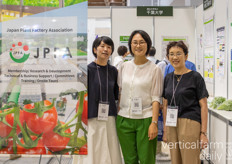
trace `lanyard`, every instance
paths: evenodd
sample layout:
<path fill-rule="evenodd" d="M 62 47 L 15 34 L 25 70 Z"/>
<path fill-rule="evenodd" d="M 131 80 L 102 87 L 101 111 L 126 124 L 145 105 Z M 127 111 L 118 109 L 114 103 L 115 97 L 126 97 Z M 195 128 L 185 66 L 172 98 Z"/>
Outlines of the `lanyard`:
<path fill-rule="evenodd" d="M 103 101 L 102 94 L 101 80 L 98 66 L 97 67 L 97 62 L 96 64 L 97 70 L 99 83 L 100 87 L 100 95 L 101 101 Z M 107 81 L 106 92 L 106 102 L 108 102 L 108 63 L 107 65 L 107 78 L 106 83 Z"/>
<path fill-rule="evenodd" d="M 177 84 L 174 90 L 174 71 L 173 73 L 173 93 L 170 105 L 172 104 L 173 98 L 174 100 L 174 104 L 176 107 L 175 94 L 176 90 L 182 78 L 183 74 L 181 75 L 180 79 Z"/>

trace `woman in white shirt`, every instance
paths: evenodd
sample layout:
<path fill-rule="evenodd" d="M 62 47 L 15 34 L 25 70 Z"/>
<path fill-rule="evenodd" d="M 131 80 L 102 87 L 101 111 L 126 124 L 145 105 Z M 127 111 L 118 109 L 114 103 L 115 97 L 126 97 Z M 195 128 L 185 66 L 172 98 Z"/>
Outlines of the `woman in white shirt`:
<path fill-rule="evenodd" d="M 157 125 L 159 110 L 159 104 L 160 104 L 163 86 L 163 76 L 160 68 L 146 58 L 147 55 L 151 46 L 151 40 L 149 36 L 145 31 L 141 30 L 134 30 L 131 35 L 128 43 L 130 52 L 134 58 L 133 60 L 123 63 L 119 70 L 118 83 L 120 90 L 120 97 L 119 110 L 116 123 L 118 135 L 124 158 L 125 164 L 154 164 L 155 162 L 156 147 L 158 130 Z"/>

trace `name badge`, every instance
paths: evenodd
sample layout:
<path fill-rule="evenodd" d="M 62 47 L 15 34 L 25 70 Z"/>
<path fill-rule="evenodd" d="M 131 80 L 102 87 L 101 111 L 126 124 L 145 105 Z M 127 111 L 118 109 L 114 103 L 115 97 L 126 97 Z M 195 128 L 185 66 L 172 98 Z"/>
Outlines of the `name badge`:
<path fill-rule="evenodd" d="M 132 114 L 137 115 L 142 115 L 142 98 L 137 98 L 139 97 L 135 98 L 132 98 L 132 105 L 131 110 L 132 108 Z"/>
<path fill-rule="evenodd" d="M 176 127 L 177 125 L 178 111 L 178 106 L 168 106 L 167 111 L 166 122 L 166 126 Z"/>
<path fill-rule="evenodd" d="M 108 119 L 109 107 L 109 103 L 107 102 L 100 102 L 98 106 L 98 120 L 100 120 L 107 121 Z"/>

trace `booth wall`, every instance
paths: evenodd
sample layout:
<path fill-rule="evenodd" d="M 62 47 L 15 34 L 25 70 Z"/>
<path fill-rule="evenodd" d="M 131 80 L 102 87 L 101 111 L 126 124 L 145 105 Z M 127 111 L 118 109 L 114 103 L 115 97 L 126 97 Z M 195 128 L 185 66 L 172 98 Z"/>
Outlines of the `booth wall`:
<path fill-rule="evenodd" d="M 112 60 L 118 55 L 116 50 L 120 44 L 119 36 L 129 36 L 133 30 L 140 29 L 145 30 L 150 36 L 153 41 L 153 46 L 155 46 L 157 50 L 156 57 L 157 59 L 162 60 L 162 54 L 161 56 L 162 46 L 162 36 L 185 36 L 188 38 L 189 48 L 189 60 L 195 63 L 195 8 L 173 8 L 173 17 L 151 17 L 137 16 L 135 7 L 113 7 L 109 8 L 88 8 L 88 18 L 94 18 L 98 19 L 103 18 L 111 18 L 112 27 L 111 32 L 111 36 L 114 41 L 115 45 L 115 51 L 112 56 Z"/>
<path fill-rule="evenodd" d="M 111 9 L 109 8 L 103 8 L 99 7 L 99 8 L 97 7 L 95 8 L 89 8 L 88 11 L 88 17 L 91 18 L 107 18 L 111 16 Z"/>
<path fill-rule="evenodd" d="M 216 0 L 214 1 L 215 11 L 215 38 L 216 36 L 217 34 L 217 29 L 224 26 L 225 28 L 225 37 L 226 39 L 228 35 L 227 34 L 228 30 L 227 25 L 227 0 Z M 227 74 L 227 69 L 228 71 L 227 62 L 227 50 L 228 44 L 229 43 L 225 42 L 225 54 L 224 71 L 224 76 L 219 76 L 219 73 L 218 75 L 217 70 L 215 73 L 215 96 L 222 96 L 227 98 L 227 81 L 228 83 Z M 217 56 L 216 54 L 215 59 L 215 71 L 216 69 L 217 63 L 217 59 L 216 61 Z M 216 46 L 217 38 L 216 38 L 215 39 L 215 53 L 217 48 Z"/>
<path fill-rule="evenodd" d="M 118 55 L 116 49 L 117 51 L 118 46 L 120 46 L 120 42 L 119 37 L 122 36 L 130 36 L 130 35 L 134 30 L 141 29 L 145 31 L 150 35 L 150 36 L 152 40 L 153 32 L 152 34 L 153 28 L 153 17 L 138 17 L 136 13 L 136 8 L 112 8 L 112 38 L 115 44 L 115 51 L 113 54 L 113 58 Z M 159 49 L 159 47 L 156 47 L 156 49 Z"/>
<path fill-rule="evenodd" d="M 232 60 L 232 1 L 230 0 L 228 0 L 228 10 L 229 8 L 228 13 L 228 37 L 229 35 L 228 42 L 228 59 L 227 57 L 228 61 L 228 99 L 232 99 L 232 62 L 231 64 Z"/>
<path fill-rule="evenodd" d="M 88 51 L 87 49 L 88 55 L 87 62 L 90 63 L 95 60 L 95 57 L 93 56 L 91 48 L 92 48 L 92 44 L 96 37 L 96 35 L 98 35 L 103 36 L 101 35 L 107 36 L 111 36 L 111 20 L 110 22 L 111 16 L 111 10 L 110 8 L 98 7 L 96 8 L 94 8 L 88 9 Z"/>
<path fill-rule="evenodd" d="M 155 33 L 155 45 L 157 49 L 157 58 L 161 59 L 162 36 L 186 36 L 188 39 L 189 49 L 189 53 L 188 60 L 194 63 L 195 63 L 195 10 L 192 8 L 174 8 L 173 11 L 173 17 L 155 17 L 155 28 L 154 26 Z"/>

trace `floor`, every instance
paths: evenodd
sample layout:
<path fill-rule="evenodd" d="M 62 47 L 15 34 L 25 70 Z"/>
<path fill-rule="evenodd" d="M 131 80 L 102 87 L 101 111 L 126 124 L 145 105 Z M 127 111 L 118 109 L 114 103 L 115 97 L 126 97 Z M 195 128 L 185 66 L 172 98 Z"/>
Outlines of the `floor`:
<path fill-rule="evenodd" d="M 74 160 L 73 159 L 74 159 L 74 157 L 70 155 L 60 156 L 44 155 L 40 157 L 39 155 L 23 155 L 19 158 L 12 160 L 8 159 L 10 158 L 10 155 L 1 155 L 0 153 L 0 164 L 73 164 L 73 161 L 74 161 L 75 161 L 75 164 L 78 164 L 78 160 Z M 162 145 L 162 152 L 169 154 L 169 150 L 165 145 Z M 156 164 L 171 164 L 171 161 L 156 161 Z"/>
<path fill-rule="evenodd" d="M 0 164 L 72 164 L 72 156 L 61 156 L 63 157 L 57 156 L 42 156 L 42 158 L 39 157 L 41 156 L 34 156 L 36 155 L 31 156 L 27 155 L 22 155 L 22 157 L 12 160 L 9 159 L 9 155 L 0 155 Z"/>
<path fill-rule="evenodd" d="M 12 160 L 11 160 L 8 158 L 10 157 L 5 155 L 4 157 L 0 156 L 0 164 L 33 164 L 31 163 L 36 164 L 72 164 L 72 160 L 73 161 L 71 156 L 66 157 L 62 157 L 61 161 L 60 162 L 60 157 L 43 157 L 40 159 L 39 155 L 38 157 L 34 156 L 34 157 L 27 156 L 23 156 L 19 158 Z M 157 161 L 156 164 L 171 164 L 171 162 L 169 161 Z"/>
<path fill-rule="evenodd" d="M 42 156 L 42 158 L 39 157 L 41 156 L 33 156 L 23 155 L 22 157 L 12 160 L 9 159 L 9 155 L 0 155 L 0 164 L 73 164 L 73 157 L 71 156 L 62 156 L 62 158 L 59 157 L 61 156 Z M 171 161 L 156 161 L 156 164 L 171 164 Z M 210 162 L 204 161 L 203 164 L 211 164 Z M 77 164 L 79 163 L 74 163 Z"/>

